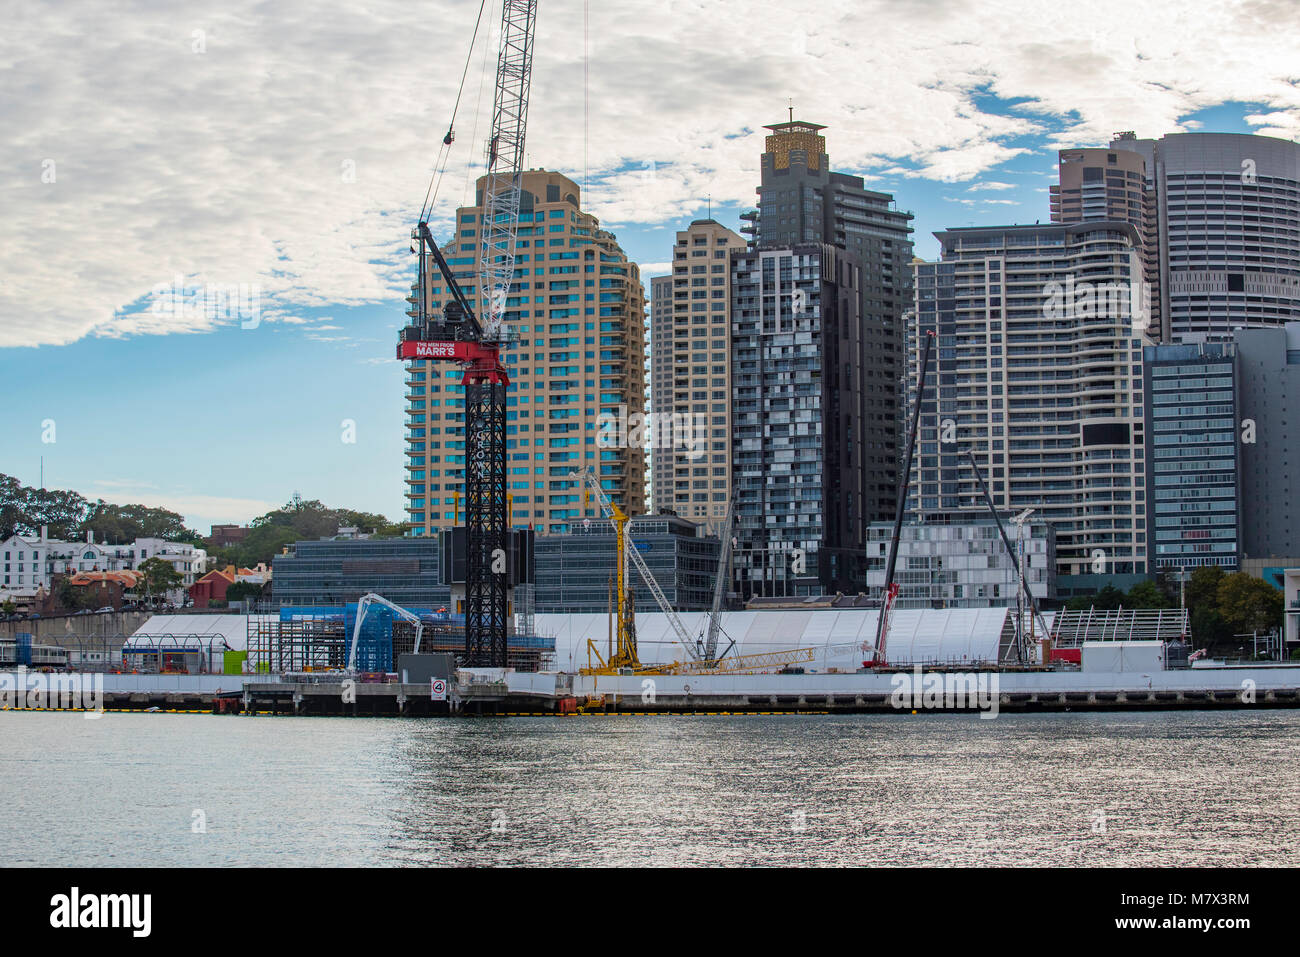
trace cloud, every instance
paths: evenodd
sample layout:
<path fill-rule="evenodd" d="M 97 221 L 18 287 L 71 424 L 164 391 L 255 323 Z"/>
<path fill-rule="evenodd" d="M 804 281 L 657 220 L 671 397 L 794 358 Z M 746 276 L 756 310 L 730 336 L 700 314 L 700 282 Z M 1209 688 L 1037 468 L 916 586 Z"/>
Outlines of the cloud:
<path fill-rule="evenodd" d="M 309 310 L 401 300 L 410 283 L 409 233 L 446 127 L 478 5 L 469 0 L 340 2 L 230 0 L 216 7 L 180 0 L 69 1 L 55 5 L 17 0 L 0 37 L 0 189 L 0 347 L 66 343 L 83 337 L 202 333 L 239 320 L 207 311 L 163 316 L 148 308 L 152 289 L 178 275 L 188 284 L 259 287 L 262 322 L 302 325 Z M 710 197 L 719 204 L 752 206 L 764 123 L 782 120 L 790 96 L 798 116 L 827 124 L 828 149 L 836 168 L 909 181 L 971 182 L 1045 141 L 1049 148 L 1105 143 L 1116 128 L 1153 136 L 1177 130 L 1180 116 L 1227 101 L 1261 104 L 1251 123 L 1269 135 L 1296 136 L 1300 122 L 1294 6 L 1281 0 L 1151 2 L 1135 18 L 1130 0 L 1096 0 L 1086 18 L 1058 5 L 948 0 L 925 4 L 831 0 L 805 10 L 772 6 L 757 16 L 752 0 L 670 0 L 665 16 L 628 20 L 624 4 L 591 5 L 589 87 L 585 94 L 582 18 L 573 4 L 540 7 L 527 152 L 529 165 L 557 169 L 590 186 L 587 204 L 607 226 L 678 224 Z M 431 226 L 445 236 L 453 209 L 470 198 L 491 108 L 493 58 L 482 45 L 471 63 L 453 151 Z"/>
<path fill-rule="evenodd" d="M 204 531 L 203 524 L 227 522 L 243 523 L 279 507 L 283 503 L 247 498 L 209 495 L 180 491 L 172 493 L 162 493 L 151 483 L 131 480 L 100 480 L 95 482 L 86 497 L 92 499 L 101 498 L 113 504 L 137 504 L 168 509 L 184 516 L 188 526 Z"/>
<path fill-rule="evenodd" d="M 1015 184 L 996 181 L 982 181 L 974 184 L 968 188 L 968 191 L 1002 191 L 1016 188 Z"/>

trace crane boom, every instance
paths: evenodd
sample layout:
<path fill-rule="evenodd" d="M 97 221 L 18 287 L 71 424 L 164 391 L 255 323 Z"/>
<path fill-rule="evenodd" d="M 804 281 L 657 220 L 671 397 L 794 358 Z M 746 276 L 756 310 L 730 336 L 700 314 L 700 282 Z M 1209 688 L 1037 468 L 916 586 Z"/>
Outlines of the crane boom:
<path fill-rule="evenodd" d="M 419 241 L 417 322 L 400 330 L 397 358 L 450 360 L 464 368 L 464 406 L 466 565 L 466 640 L 463 664 L 468 667 L 506 667 L 508 658 L 507 631 L 508 586 L 506 573 L 492 570 L 506 552 L 510 518 L 506 484 L 506 409 L 509 378 L 500 354 L 507 341 L 504 318 L 515 266 L 537 0 L 503 0 L 501 41 L 495 85 L 493 125 L 487 148 L 478 279 L 479 308 L 476 313 L 422 218 L 412 235 Z M 431 259 L 450 290 L 441 321 L 432 319 L 426 273 Z"/>
<path fill-rule="evenodd" d="M 886 648 L 892 611 L 899 589 L 894 577 L 902 524 L 910 482 L 910 472 L 928 371 L 931 349 L 935 336 L 933 330 L 927 330 L 922 356 L 918 390 L 912 416 L 896 511 L 896 517 L 891 539 L 887 563 L 882 606 L 878 620 L 874 659 L 874 663 L 881 665 L 886 663 Z M 866 666 L 872 662 L 863 662 Z"/>
<path fill-rule="evenodd" d="M 419 616 L 395 604 L 376 593 L 368 593 L 359 598 L 351 645 L 348 656 L 347 671 L 354 672 L 360 635 L 364 618 L 371 604 L 376 603 L 384 606 L 399 616 L 415 625 L 415 636 L 414 651 L 418 654 L 422 635 L 423 623 Z"/>
<path fill-rule="evenodd" d="M 514 276 L 532 61 L 537 0 L 503 0 L 502 31 L 495 92 L 492 134 L 487 147 L 486 175 L 479 266 L 480 310 L 486 337 L 496 341 L 502 334 L 506 302 Z"/>
<path fill-rule="evenodd" d="M 967 452 L 970 465 L 976 477 L 987 505 L 993 518 L 1009 557 L 1016 563 L 1018 579 L 1018 601 L 1027 596 L 1031 614 L 1036 619 L 1045 636 L 1049 634 L 1033 595 L 1024 585 L 1023 562 L 1018 559 L 1016 550 L 1006 532 L 986 482 L 975 458 L 973 450 L 968 447 Z M 1033 649 L 1028 646 L 1028 640 L 1021 630 L 1021 623 L 1018 618 L 1016 625 L 1016 646 L 1014 650 L 1020 664 L 1032 664 Z M 1020 526 L 1034 510 L 1029 509 L 1011 521 Z"/>
<path fill-rule="evenodd" d="M 721 617 L 721 608 L 727 582 L 734 520 L 735 498 L 729 501 L 722 531 L 720 546 L 720 557 L 712 605 L 704 640 L 703 660 L 715 663 L 716 659 Z"/>
<path fill-rule="evenodd" d="M 630 558 L 675 632 L 679 641 L 693 661 L 702 661 L 702 655 L 675 611 L 667 600 L 657 581 L 646 565 L 634 543 L 630 543 L 625 553 Z M 600 504 L 603 515 L 612 519 L 614 515 L 613 505 L 589 466 L 581 470 L 570 473 L 570 477 L 585 480 Z"/>

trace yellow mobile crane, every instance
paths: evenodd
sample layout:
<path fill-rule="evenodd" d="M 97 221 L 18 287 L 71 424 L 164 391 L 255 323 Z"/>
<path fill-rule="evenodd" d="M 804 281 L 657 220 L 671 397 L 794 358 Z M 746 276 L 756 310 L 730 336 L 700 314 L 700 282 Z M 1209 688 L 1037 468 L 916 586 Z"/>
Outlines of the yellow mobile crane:
<path fill-rule="evenodd" d="M 627 538 L 628 517 L 605 493 L 592 470 L 588 468 L 571 473 L 570 477 L 584 480 L 588 486 L 583 501 L 590 505 L 590 496 L 595 495 L 603 512 L 615 529 L 617 570 L 614 600 L 617 609 L 615 629 L 617 643 L 607 662 L 602 658 L 593 639 L 588 639 L 589 666 L 579 672 L 590 675 L 628 674 L 681 675 L 740 674 L 813 662 L 819 654 L 851 648 L 861 650 L 859 645 L 793 649 L 729 657 L 716 655 L 720 596 L 716 594 L 710 626 L 700 639 L 692 639 L 635 547 Z M 673 629 L 690 660 L 644 665 L 639 660 L 636 637 L 634 595 L 628 572 L 629 559 L 633 562 Z M 590 664 L 593 654 L 599 666 Z"/>
<path fill-rule="evenodd" d="M 583 672 L 598 673 L 616 673 L 624 669 L 641 670 L 641 664 L 638 657 L 635 628 L 635 616 L 633 596 L 627 580 L 626 528 L 630 518 L 611 500 L 608 504 L 610 521 L 614 528 L 616 540 L 616 571 L 613 595 L 615 610 L 614 641 L 608 662 L 601 659 L 592 639 L 588 641 L 589 660 L 593 650 L 601 664 L 600 669 L 589 667 Z M 584 489 L 584 500 L 589 504 L 591 492 Z"/>

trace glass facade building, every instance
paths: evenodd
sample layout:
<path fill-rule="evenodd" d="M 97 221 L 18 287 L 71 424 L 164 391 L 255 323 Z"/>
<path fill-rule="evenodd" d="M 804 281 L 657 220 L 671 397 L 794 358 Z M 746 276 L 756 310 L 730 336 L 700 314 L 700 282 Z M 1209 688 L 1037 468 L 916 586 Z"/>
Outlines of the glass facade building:
<path fill-rule="evenodd" d="M 273 596 L 281 606 L 341 605 L 356 601 L 367 592 L 377 592 L 401 607 L 442 607 L 450 604 L 450 587 L 441 583 L 441 558 L 439 537 L 418 538 L 303 541 L 296 543 L 292 554 L 275 556 L 273 563 Z"/>
<path fill-rule="evenodd" d="M 855 593 L 862 588 L 867 505 L 866 470 L 861 467 L 864 446 L 862 385 L 855 360 L 862 341 L 857 312 L 859 271 L 853 260 L 831 245 L 806 245 L 739 253 L 732 256 L 733 481 L 737 503 L 735 568 L 741 597 Z"/>
<path fill-rule="evenodd" d="M 1240 505 L 1235 347 L 1228 343 L 1147 346 L 1144 350 L 1145 376 L 1145 415 L 1147 427 L 1149 573 L 1153 575 L 1212 565 L 1231 571 L 1238 568 L 1240 544 Z"/>
<path fill-rule="evenodd" d="M 608 609 L 612 575 L 616 567 L 616 538 L 608 522 L 592 520 L 589 526 L 580 525 L 569 533 L 536 538 L 536 612 L 541 613 L 605 613 Z M 676 611 L 708 611 L 711 607 L 721 544 L 716 537 L 702 537 L 698 526 L 674 516 L 650 515 L 632 519 L 627 533 L 671 605 Z M 629 562 L 630 581 L 634 586 L 637 613 L 656 613 L 660 610 L 647 585 Z"/>
<path fill-rule="evenodd" d="M 901 529 L 895 580 L 899 585 L 898 608 L 1015 607 L 1018 582 L 1019 549 L 1023 546 L 1026 585 L 1037 601 L 1056 599 L 1056 561 L 1054 528 L 1048 523 L 1027 521 L 1021 527 L 1006 522 L 1007 533 L 1018 553 L 1010 556 L 992 519 L 958 524 L 905 524 Z M 883 590 L 889 545 L 893 530 L 893 522 L 873 523 L 869 531 L 867 584 L 871 592 Z"/>
<path fill-rule="evenodd" d="M 1292 322 L 1279 329 L 1239 329 L 1234 335 L 1238 366 L 1239 423 L 1242 506 L 1242 558 L 1256 566 L 1292 565 L 1300 558 L 1300 322 Z"/>
<path fill-rule="evenodd" d="M 787 248 L 805 244 L 825 244 L 839 248 L 841 259 L 856 267 L 858 329 L 854 354 L 844 356 L 861 411 L 861 437 L 852 467 L 864 473 L 862 506 L 858 513 L 864 535 L 866 522 L 893 519 L 896 510 L 899 473 L 900 384 L 903 371 L 903 315 L 912 302 L 912 212 L 897 208 L 892 195 L 867 189 L 861 177 L 832 171 L 822 125 L 797 120 L 769 125 L 761 162 L 758 209 L 742 215 L 752 250 Z"/>

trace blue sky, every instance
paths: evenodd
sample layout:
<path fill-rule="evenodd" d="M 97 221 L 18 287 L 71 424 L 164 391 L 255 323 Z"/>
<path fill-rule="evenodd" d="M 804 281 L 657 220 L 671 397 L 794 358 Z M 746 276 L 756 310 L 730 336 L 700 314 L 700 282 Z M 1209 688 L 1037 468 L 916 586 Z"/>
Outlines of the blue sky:
<path fill-rule="evenodd" d="M 173 507 L 203 532 L 214 522 L 249 520 L 294 494 L 402 519 L 402 365 L 392 357 L 411 265 L 406 239 L 459 76 L 457 63 L 430 77 L 392 53 L 406 35 L 384 19 L 412 16 L 403 4 L 377 3 L 375 19 L 301 30 L 313 7 L 291 2 L 277 21 L 240 21 L 237 10 L 213 14 L 199 4 L 156 37 L 158 7 L 141 1 L 115 20 L 87 4 L 85 31 L 100 37 L 86 56 L 67 56 L 39 16 L 0 46 L 0 76 L 14 70 L 36 97 L 0 96 L 0 119 L 18 133 L 0 147 L 0 185 L 9 187 L 0 239 L 0 470 L 35 485 L 43 456 L 45 483 L 96 498 Z M 1037 27 L 971 44 L 968 29 L 917 40 L 911 13 L 885 3 L 874 12 L 838 3 L 801 34 L 756 36 L 747 79 L 722 71 L 681 87 L 652 78 L 717 56 L 705 41 L 727 29 L 725 0 L 700 13 L 699 37 L 656 24 L 631 51 L 604 39 L 627 24 L 616 12 L 593 8 L 590 96 L 596 107 L 583 136 L 579 48 L 566 47 L 559 13 L 541 12 L 529 161 L 583 180 L 585 154 L 591 183 L 587 205 L 612 229 L 647 281 L 669 260 L 675 230 L 707 212 L 733 229 L 752 202 L 764 124 L 783 120 L 788 94 L 799 118 L 823 123 L 834 168 L 859 174 L 913 213 L 917 254 L 937 256 L 932 231 L 950 226 L 1046 221 L 1058 147 L 1101 145 L 1119 128 L 1147 137 L 1184 129 L 1300 135 L 1300 96 L 1294 76 L 1295 23 L 1262 21 L 1231 36 L 1244 11 L 1267 11 L 1269 4 L 1221 3 L 1164 39 L 1195 53 L 1207 29 L 1220 37 L 1193 83 L 1182 48 L 1151 50 L 1132 39 L 1092 38 L 1088 60 L 1043 51 Z M 161 322 L 150 315 L 148 291 L 177 274 L 208 283 L 258 282 L 264 290 L 264 321 L 246 330 L 237 321 Z M 840 34 L 871 14 L 892 60 L 845 74 L 863 55 Z M 472 70 L 454 164 L 476 155 L 475 116 L 487 110 Z M 438 215 L 446 222 L 475 172 L 472 164 L 451 168 Z M 449 21 L 470 23 L 478 4 L 441 0 Z M 789 89 L 789 63 L 809 64 L 805 88 Z M 57 185 L 34 181 L 49 156 L 60 164 Z M 413 21 L 408 34 L 434 45 L 437 33 Z M 97 100 L 98 88 L 113 94 L 114 115 Z M 343 442 L 345 419 L 355 423 L 355 443 Z"/>

